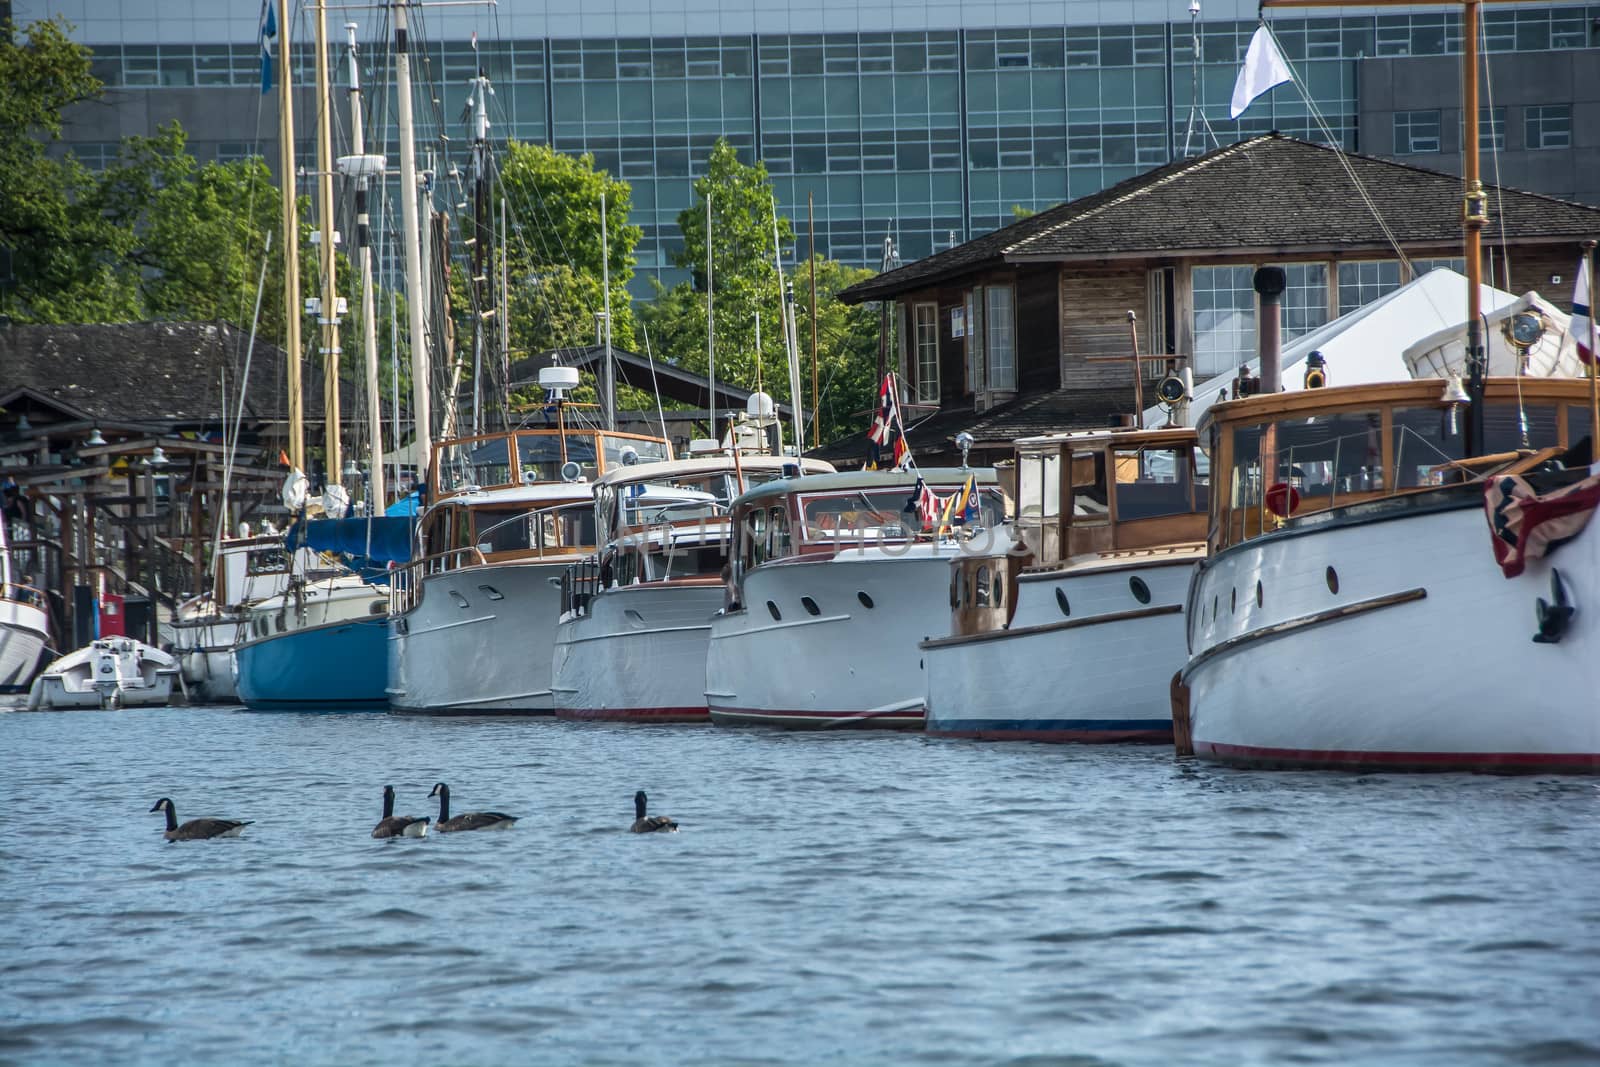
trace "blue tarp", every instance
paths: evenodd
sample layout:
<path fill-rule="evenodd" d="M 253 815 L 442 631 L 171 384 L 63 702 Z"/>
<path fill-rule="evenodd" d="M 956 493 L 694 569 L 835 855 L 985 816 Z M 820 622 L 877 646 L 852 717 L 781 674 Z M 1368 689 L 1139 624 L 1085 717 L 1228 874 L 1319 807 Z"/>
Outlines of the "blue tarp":
<path fill-rule="evenodd" d="M 390 562 L 405 563 L 410 560 L 410 539 L 413 522 L 410 517 L 387 517 L 307 520 L 302 524 L 303 544 L 313 550 L 337 553 L 352 558 L 357 566 L 382 565 Z"/>
<path fill-rule="evenodd" d="M 398 499 L 386 508 L 385 516 L 417 516 L 421 510 L 420 491 L 414 491 Z"/>

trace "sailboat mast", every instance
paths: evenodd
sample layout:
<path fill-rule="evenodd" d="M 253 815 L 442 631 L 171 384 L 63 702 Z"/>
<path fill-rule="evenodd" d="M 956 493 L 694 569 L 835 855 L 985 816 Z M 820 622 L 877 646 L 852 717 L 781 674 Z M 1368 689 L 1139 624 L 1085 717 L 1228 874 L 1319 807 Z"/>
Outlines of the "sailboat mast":
<path fill-rule="evenodd" d="M 396 57 L 397 125 L 400 153 L 400 179 L 412 370 L 414 445 L 418 483 L 425 482 L 431 459 L 431 417 L 429 397 L 430 364 L 425 321 L 425 301 L 422 285 L 418 206 L 419 191 L 415 157 L 406 0 L 399 0 L 394 4 Z"/>
<path fill-rule="evenodd" d="M 318 320 L 321 330 L 321 353 L 324 359 L 326 484 L 330 486 L 340 483 L 342 467 L 340 428 L 339 368 L 340 364 L 339 322 L 335 281 L 336 262 L 334 204 L 332 169 L 330 85 L 326 35 L 325 0 L 316 0 L 315 23 L 317 104 L 317 153 L 322 291 Z"/>
<path fill-rule="evenodd" d="M 1485 446 L 1484 395 L 1485 364 L 1481 332 L 1482 231 L 1487 222 L 1487 198 L 1480 179 L 1478 80 L 1478 36 L 1479 0 L 1464 0 L 1462 12 L 1463 60 L 1464 183 L 1463 217 L 1465 230 L 1465 253 L 1468 284 L 1467 305 L 1467 362 L 1469 374 L 1468 390 L 1470 399 L 1465 454 L 1470 456 L 1482 451 Z"/>
<path fill-rule="evenodd" d="M 288 456 L 291 470 L 304 470 L 304 432 L 302 403 L 298 223 L 293 102 L 291 79 L 289 0 L 276 0 L 279 29 L 279 98 L 281 175 L 280 180 L 285 269 L 284 282 L 285 351 L 287 364 L 288 418 Z"/>
<path fill-rule="evenodd" d="M 706 290 L 708 365 L 708 411 L 711 436 L 720 440 L 717 425 L 714 306 L 712 208 L 712 195 L 708 187 L 706 198 Z"/>
<path fill-rule="evenodd" d="M 615 388 L 615 372 L 612 339 L 611 312 L 609 282 L 609 246 L 606 196 L 602 190 L 600 197 L 600 206 L 604 331 L 604 359 L 601 389 L 605 428 L 612 431 L 616 431 Z"/>
<path fill-rule="evenodd" d="M 490 337 L 485 328 L 486 319 L 494 314 L 494 288 L 488 281 L 488 257 L 491 241 L 491 225 L 488 202 L 489 182 L 489 148 L 488 139 L 489 121 L 486 100 L 489 80 L 480 66 L 474 81 L 473 115 L 474 125 L 473 153 L 474 169 L 474 236 L 472 241 L 473 257 L 473 290 L 477 295 L 474 326 L 473 433 L 478 434 L 484 431 L 482 380 L 485 353 Z"/>
<path fill-rule="evenodd" d="M 357 175 L 355 198 L 358 253 L 360 262 L 363 338 L 366 373 L 366 391 L 370 435 L 369 475 L 370 479 L 369 514 L 378 514 L 387 501 L 383 454 L 383 442 L 375 309 L 373 286 L 370 223 L 368 207 L 369 173 L 383 174 L 383 157 L 365 155 L 363 120 L 355 23 L 346 23 L 347 37 L 353 156 L 345 172 Z"/>

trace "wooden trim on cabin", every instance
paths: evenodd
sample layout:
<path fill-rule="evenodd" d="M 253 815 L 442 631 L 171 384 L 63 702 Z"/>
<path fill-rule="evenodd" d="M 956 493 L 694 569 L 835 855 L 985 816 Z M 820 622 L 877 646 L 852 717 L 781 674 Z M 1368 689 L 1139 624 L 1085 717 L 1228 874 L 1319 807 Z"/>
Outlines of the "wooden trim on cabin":
<path fill-rule="evenodd" d="M 1427 592 L 1423 586 L 1349 604 L 1274 624 L 1227 639 L 1191 657 L 1181 673 L 1181 678 L 1185 684 L 1197 668 L 1213 659 L 1263 641 L 1271 640 L 1301 631 L 1426 598 Z"/>
<path fill-rule="evenodd" d="M 1179 614 L 1183 612 L 1183 606 L 1175 604 L 1112 613 L 1012 629 L 1004 629 L 977 634 L 925 640 L 918 644 L 919 649 L 928 650 L 1003 639 L 1064 631 L 1089 626 L 1129 621 L 1143 618 Z"/>

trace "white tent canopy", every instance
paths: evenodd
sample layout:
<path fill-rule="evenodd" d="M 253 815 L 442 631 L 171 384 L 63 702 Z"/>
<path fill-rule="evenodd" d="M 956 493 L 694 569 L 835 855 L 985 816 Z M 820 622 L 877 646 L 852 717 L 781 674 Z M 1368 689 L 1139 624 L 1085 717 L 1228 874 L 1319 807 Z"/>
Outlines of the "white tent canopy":
<path fill-rule="evenodd" d="M 1412 375 L 1404 355 L 1410 346 L 1447 328 L 1459 328 L 1466 318 L 1467 281 L 1462 275 L 1441 267 L 1384 296 L 1338 318 L 1286 345 L 1282 352 L 1282 385 L 1287 392 L 1303 389 L 1303 362 L 1312 351 L 1320 351 L 1326 360 L 1327 383 L 1331 385 L 1350 385 L 1411 379 Z M 1186 422 L 1193 426 L 1225 389 L 1231 391 L 1234 373 L 1221 374 L 1195 385 Z M 1483 311 L 1494 314 L 1518 302 L 1519 297 L 1483 284 L 1480 288 Z M 1168 421 L 1167 409 L 1157 405 L 1145 411 L 1145 425 L 1158 426 Z M 1247 365 L 1259 375 L 1259 358 L 1252 358 Z"/>

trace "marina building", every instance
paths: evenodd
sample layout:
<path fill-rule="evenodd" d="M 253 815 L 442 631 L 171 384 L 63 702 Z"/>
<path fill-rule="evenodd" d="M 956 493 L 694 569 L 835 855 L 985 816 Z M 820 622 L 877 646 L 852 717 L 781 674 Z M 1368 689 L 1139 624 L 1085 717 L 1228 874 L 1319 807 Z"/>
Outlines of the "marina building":
<path fill-rule="evenodd" d="M 1234 122 L 1226 117 L 1232 85 L 1257 16 L 1249 0 L 1206 0 L 1194 21 L 1184 0 L 1008 0 L 980 3 L 844 0 L 598 0 L 580 5 L 519 0 L 510 4 L 413 9 L 417 77 L 432 93 L 418 115 L 433 152 L 465 153 L 467 80 L 481 66 L 492 80 L 494 133 L 594 155 L 597 165 L 633 184 L 633 222 L 643 227 L 635 292 L 645 294 L 649 275 L 676 282 L 677 214 L 692 201 L 690 184 L 719 136 L 768 165 L 781 206 L 804 235 L 807 198 L 814 200 L 818 251 L 851 264 L 879 267 L 888 235 L 906 264 L 997 229 L 1024 213 L 1087 196 L 1175 160 L 1272 131 L 1451 172 L 1459 156 L 1458 15 L 1452 8 L 1383 14 L 1357 8 L 1278 13 L 1271 23 L 1323 120 L 1318 120 L 1293 86 L 1280 86 Z M 118 139 L 179 119 L 200 159 L 263 154 L 275 165 L 275 98 L 260 95 L 260 0 L 20 0 L 12 5 L 18 23 L 60 13 L 91 48 L 108 96 L 73 113 L 64 146 L 92 165 L 114 154 Z M 1488 61 L 1486 143 L 1497 149 L 1501 183 L 1565 198 L 1600 203 L 1600 60 L 1596 8 L 1562 4 L 1485 10 Z M 330 9 L 330 35 L 338 42 L 343 18 L 359 18 L 369 84 L 386 84 L 389 13 L 377 8 Z M 302 81 L 309 73 L 307 6 L 302 0 L 291 34 Z M 307 96 L 297 127 L 308 160 L 313 113 Z"/>

